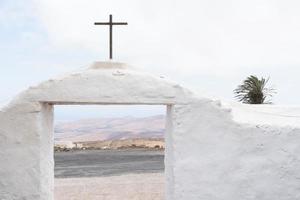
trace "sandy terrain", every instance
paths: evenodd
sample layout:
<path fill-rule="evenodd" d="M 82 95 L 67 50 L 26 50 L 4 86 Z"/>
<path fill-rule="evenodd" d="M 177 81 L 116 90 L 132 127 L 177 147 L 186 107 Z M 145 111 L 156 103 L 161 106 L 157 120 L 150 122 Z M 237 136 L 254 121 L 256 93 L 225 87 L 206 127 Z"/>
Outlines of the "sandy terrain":
<path fill-rule="evenodd" d="M 115 176 L 104 177 L 82 178 L 59 178 L 55 179 L 55 200 L 164 200 L 164 173 L 149 173 L 147 174 L 134 174 Z"/>
<path fill-rule="evenodd" d="M 75 142 L 92 141 L 117 140 L 129 139 L 140 138 L 164 138 L 165 124 L 165 116 L 161 115 L 155 115 L 157 116 L 141 117 L 126 117 L 106 118 L 86 119 L 74 121 L 64 122 L 57 122 L 55 126 L 55 132 L 54 136 L 56 141 L 71 141 Z"/>

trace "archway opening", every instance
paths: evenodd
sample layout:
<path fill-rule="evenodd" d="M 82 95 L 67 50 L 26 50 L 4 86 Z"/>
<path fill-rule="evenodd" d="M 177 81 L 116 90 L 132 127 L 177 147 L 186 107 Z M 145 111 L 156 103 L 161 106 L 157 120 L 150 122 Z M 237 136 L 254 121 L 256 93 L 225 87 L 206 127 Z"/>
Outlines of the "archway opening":
<path fill-rule="evenodd" d="M 55 185 L 55 200 L 74 199 L 152 199 L 164 199 L 166 186 L 165 163 L 166 157 L 165 150 L 168 137 L 167 135 L 171 127 L 168 121 L 170 121 L 170 110 L 171 106 L 161 105 L 55 105 L 54 135 Z"/>

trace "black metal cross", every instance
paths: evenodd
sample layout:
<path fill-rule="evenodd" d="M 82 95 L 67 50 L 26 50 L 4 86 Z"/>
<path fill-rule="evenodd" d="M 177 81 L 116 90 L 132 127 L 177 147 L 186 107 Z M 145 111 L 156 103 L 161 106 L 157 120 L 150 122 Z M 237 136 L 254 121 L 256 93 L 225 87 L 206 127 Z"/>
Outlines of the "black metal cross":
<path fill-rule="evenodd" d="M 109 25 L 110 28 L 110 32 L 109 36 L 110 40 L 110 59 L 114 58 L 113 57 L 113 46 L 112 48 L 113 42 L 112 43 L 113 39 L 113 25 L 128 25 L 128 23 L 126 22 L 113 22 L 112 17 L 112 15 L 109 15 L 109 22 L 96 22 L 93 24 L 98 25 Z"/>

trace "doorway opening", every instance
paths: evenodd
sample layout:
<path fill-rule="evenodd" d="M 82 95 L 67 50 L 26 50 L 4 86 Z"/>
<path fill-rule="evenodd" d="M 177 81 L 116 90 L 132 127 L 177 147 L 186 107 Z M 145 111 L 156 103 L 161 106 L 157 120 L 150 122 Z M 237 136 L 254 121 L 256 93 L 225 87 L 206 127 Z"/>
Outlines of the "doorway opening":
<path fill-rule="evenodd" d="M 55 200 L 80 199 L 92 200 L 97 199 L 117 199 L 128 200 L 126 199 L 160 200 L 164 199 L 165 193 L 165 155 L 166 141 L 168 132 L 167 105 L 55 105 L 54 131 L 55 189 Z"/>

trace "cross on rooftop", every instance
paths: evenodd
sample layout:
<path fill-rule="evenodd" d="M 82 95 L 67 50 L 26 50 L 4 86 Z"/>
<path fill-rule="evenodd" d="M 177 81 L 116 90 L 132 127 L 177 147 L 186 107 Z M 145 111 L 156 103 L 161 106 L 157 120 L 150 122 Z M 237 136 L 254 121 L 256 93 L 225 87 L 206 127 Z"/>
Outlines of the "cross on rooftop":
<path fill-rule="evenodd" d="M 113 39 L 113 25 L 128 25 L 128 23 L 126 22 L 113 22 L 112 15 L 109 15 L 109 22 L 96 22 L 93 24 L 98 25 L 109 25 L 110 29 L 109 37 L 110 39 L 110 59 L 114 58 L 113 57 L 113 47 L 112 49 L 113 41 L 112 43 Z"/>

